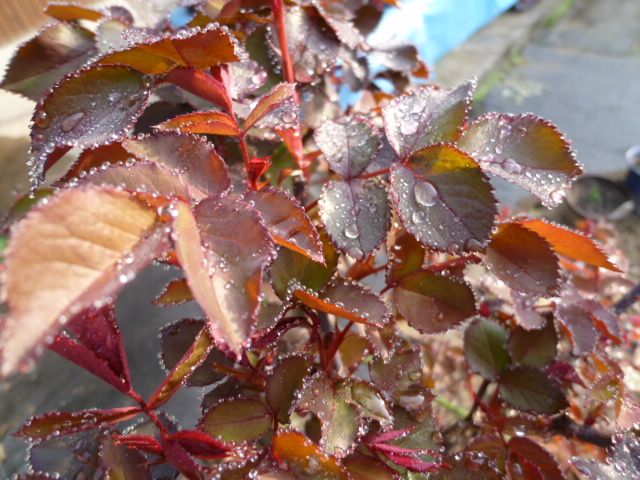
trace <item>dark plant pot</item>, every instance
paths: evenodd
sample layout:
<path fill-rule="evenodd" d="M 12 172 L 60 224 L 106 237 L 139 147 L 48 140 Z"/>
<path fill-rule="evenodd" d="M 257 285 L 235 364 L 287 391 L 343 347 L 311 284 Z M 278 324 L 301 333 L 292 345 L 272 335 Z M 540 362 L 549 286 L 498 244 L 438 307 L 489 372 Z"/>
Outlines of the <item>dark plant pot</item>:
<path fill-rule="evenodd" d="M 620 206 L 624 209 L 626 205 L 629 205 L 629 194 L 622 185 L 602 177 L 589 175 L 578 178 L 567 196 L 567 203 L 572 210 L 579 215 L 585 218 L 596 220 L 618 215 L 620 211 Z"/>
<path fill-rule="evenodd" d="M 627 150 L 625 157 L 628 168 L 628 173 L 626 179 L 626 185 L 630 192 L 635 205 L 635 213 L 640 215 L 640 143 Z"/>

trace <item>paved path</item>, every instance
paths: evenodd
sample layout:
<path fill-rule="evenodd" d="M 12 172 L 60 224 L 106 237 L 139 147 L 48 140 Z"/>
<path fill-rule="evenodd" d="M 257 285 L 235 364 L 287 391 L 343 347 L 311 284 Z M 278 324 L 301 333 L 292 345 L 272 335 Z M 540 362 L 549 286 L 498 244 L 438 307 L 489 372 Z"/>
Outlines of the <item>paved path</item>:
<path fill-rule="evenodd" d="M 572 11 L 553 28 L 539 31 L 517 60 L 518 64 L 497 87 L 491 91 L 481 106 L 481 111 L 533 112 L 556 123 L 572 141 L 581 161 L 588 173 L 610 173 L 624 169 L 624 154 L 627 148 L 640 141 L 640 0 L 576 0 Z M 498 193 L 501 200 L 513 203 L 527 193 L 515 187 L 509 188 L 500 182 Z"/>

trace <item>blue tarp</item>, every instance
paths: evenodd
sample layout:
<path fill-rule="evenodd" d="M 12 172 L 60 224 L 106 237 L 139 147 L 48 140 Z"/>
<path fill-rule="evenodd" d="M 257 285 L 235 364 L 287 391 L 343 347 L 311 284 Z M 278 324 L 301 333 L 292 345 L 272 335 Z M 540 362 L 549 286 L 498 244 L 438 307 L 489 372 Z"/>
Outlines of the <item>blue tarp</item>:
<path fill-rule="evenodd" d="M 423 59 L 431 65 L 445 54 L 463 42 L 478 30 L 515 4 L 518 0 L 402 0 L 400 8 L 387 8 L 380 25 L 369 38 L 370 44 L 387 45 L 398 43 L 411 43 L 417 46 Z"/>

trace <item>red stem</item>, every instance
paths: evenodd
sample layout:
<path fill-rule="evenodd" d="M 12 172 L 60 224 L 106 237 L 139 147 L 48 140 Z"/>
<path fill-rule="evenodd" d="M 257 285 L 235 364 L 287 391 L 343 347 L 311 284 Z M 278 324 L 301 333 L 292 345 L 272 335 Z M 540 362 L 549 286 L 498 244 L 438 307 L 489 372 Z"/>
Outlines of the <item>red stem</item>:
<path fill-rule="evenodd" d="M 329 370 L 333 364 L 333 360 L 340 346 L 346 337 L 347 334 L 355 322 L 349 321 L 345 328 L 338 333 L 335 338 L 331 348 L 326 356 L 326 363 L 325 370 Z"/>
<path fill-rule="evenodd" d="M 471 254 L 463 256 L 448 261 L 431 265 L 426 268 L 427 271 L 434 273 L 438 273 L 448 269 L 466 265 L 470 263 L 478 263 L 482 260 L 475 254 Z"/>
<path fill-rule="evenodd" d="M 368 179 L 387 174 L 390 172 L 390 169 L 382 169 L 363 175 L 361 175 L 357 178 L 362 179 Z"/>
<path fill-rule="evenodd" d="M 272 0 L 272 9 L 275 23 L 277 30 L 280 48 L 281 50 L 283 67 L 285 80 L 290 83 L 296 83 L 293 63 L 289 51 L 287 34 L 286 33 L 285 17 L 283 0 Z"/>

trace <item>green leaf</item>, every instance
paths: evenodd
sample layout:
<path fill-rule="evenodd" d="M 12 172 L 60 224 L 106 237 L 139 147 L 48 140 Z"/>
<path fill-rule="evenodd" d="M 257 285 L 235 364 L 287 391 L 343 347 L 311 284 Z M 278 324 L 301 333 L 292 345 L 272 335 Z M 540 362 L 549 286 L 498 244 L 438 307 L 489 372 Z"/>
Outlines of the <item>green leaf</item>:
<path fill-rule="evenodd" d="M 40 100 L 47 90 L 65 75 L 78 69 L 96 52 L 94 39 L 95 35 L 90 31 L 77 25 L 68 23 L 56 23 L 46 27 L 30 40 L 19 47 L 10 62 L 5 77 L 0 86 L 5 89 L 25 96 L 35 101 Z"/>
<path fill-rule="evenodd" d="M 448 142 L 457 140 L 470 111 L 476 84 L 475 80 L 470 80 L 451 90 L 445 90 L 432 86 L 426 86 L 396 98 L 383 107 L 383 116 L 386 133 L 391 145 L 400 158 L 406 158 L 411 154 L 425 147 L 441 142 Z"/>
<path fill-rule="evenodd" d="M 560 386 L 545 371 L 523 366 L 510 366 L 500 375 L 499 386 L 499 391 L 501 398 L 515 408 L 520 410 L 543 414 L 553 414 L 567 407 L 568 403 Z"/>
<path fill-rule="evenodd" d="M 420 271 L 402 278 L 393 290 L 394 300 L 398 310 L 411 326 L 423 333 L 435 333 L 442 332 L 454 327 L 477 312 L 474 295 L 469 285 L 445 276 L 425 271 Z"/>
<path fill-rule="evenodd" d="M 466 154 L 449 145 L 435 145 L 416 152 L 406 163 L 393 165 L 391 172 L 391 195 L 405 229 L 427 246 L 439 250 L 448 250 L 454 253 L 464 250 L 474 251 L 482 249 L 490 236 L 497 210 L 492 187 L 476 162 Z"/>
<path fill-rule="evenodd" d="M 544 205 L 551 208 L 560 203 L 564 197 L 564 190 L 568 188 L 576 177 L 582 173 L 582 168 L 577 161 L 569 143 L 552 123 L 530 114 L 518 115 L 497 114 L 491 113 L 474 121 L 459 141 L 459 146 L 478 160 L 483 168 L 490 172 L 522 187 L 539 197 Z"/>
<path fill-rule="evenodd" d="M 488 380 L 495 380 L 509 363 L 509 356 L 506 348 L 508 333 L 502 326 L 490 320 L 484 319 L 477 319 L 466 328 L 464 336 L 464 346 L 465 356 L 472 371 L 481 375 Z"/>
<path fill-rule="evenodd" d="M 511 333 L 508 344 L 508 348 L 511 359 L 516 363 L 536 367 L 542 367 L 548 364 L 556 358 L 558 337 L 552 321 L 548 321 L 543 329 L 529 331 L 517 326 Z"/>
<path fill-rule="evenodd" d="M 250 399 L 227 399 L 210 408 L 204 415 L 201 421 L 202 430 L 220 440 L 228 442 L 246 442 L 256 440 L 263 436 L 271 429 L 273 420 L 268 408 L 261 401 Z"/>
<path fill-rule="evenodd" d="M 272 374 L 267 382 L 265 397 L 268 405 L 279 422 L 284 424 L 289 422 L 290 410 L 298 391 L 302 388 L 305 377 L 309 374 L 310 368 L 310 362 L 308 358 L 303 356 L 290 356 L 280 361 L 274 369 Z"/>

